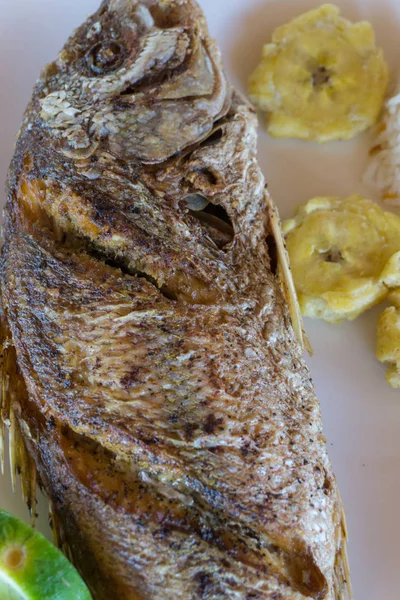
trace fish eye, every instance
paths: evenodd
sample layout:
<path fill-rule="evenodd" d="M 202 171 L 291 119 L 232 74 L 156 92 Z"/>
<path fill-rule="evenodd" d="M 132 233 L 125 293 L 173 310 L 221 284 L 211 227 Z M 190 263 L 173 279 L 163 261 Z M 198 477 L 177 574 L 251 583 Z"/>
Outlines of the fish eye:
<path fill-rule="evenodd" d="M 124 57 L 124 49 L 121 44 L 113 40 L 110 41 L 100 42 L 94 45 L 87 54 L 87 63 L 92 72 L 98 74 L 103 74 L 117 69 L 122 64 Z"/>

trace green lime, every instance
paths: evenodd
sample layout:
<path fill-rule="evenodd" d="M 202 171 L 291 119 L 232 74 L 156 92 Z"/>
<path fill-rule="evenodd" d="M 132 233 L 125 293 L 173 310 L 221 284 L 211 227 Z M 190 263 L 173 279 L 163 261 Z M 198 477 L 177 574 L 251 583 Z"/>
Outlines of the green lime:
<path fill-rule="evenodd" d="M 0 600 L 91 600 L 91 596 L 86 586 L 76 570 L 63 554 L 43 536 L 15 517 L 0 509 Z"/>

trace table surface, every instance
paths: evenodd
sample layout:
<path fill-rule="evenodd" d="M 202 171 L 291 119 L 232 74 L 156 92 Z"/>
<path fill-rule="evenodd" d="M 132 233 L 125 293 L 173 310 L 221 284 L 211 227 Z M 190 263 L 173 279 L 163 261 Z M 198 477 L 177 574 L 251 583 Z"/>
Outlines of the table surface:
<path fill-rule="evenodd" d="M 350 534 L 349 551 L 355 600 L 399 600 L 398 567 L 400 560 L 398 502 L 400 491 L 400 392 L 391 389 L 384 380 L 384 367 L 375 360 L 376 322 L 382 308 L 378 307 L 365 314 L 355 322 L 332 326 L 322 322 L 306 320 L 306 327 L 315 352 L 314 357 L 308 360 L 321 403 L 329 450 L 344 501 Z M 97 0 L 0 0 L 0 112 L 0 175 L 4 180 L 21 116 L 41 67 L 55 56 L 69 34 L 99 4 Z M 362 183 L 361 176 L 367 160 L 369 134 L 363 134 L 353 141 L 321 145 L 305 142 L 272 140 L 260 126 L 259 159 L 273 196 L 283 217 L 291 215 L 295 206 L 317 195 L 347 196 L 356 192 L 376 200 L 374 192 Z M 235 85 L 245 91 L 247 77 L 257 62 L 262 44 L 268 40 L 274 28 L 319 3 L 308 0 L 201 0 L 212 33 L 220 43 L 226 68 Z M 344 0 L 338 3 L 345 16 L 354 19 L 366 19 L 372 22 L 393 74 L 400 66 L 396 44 L 400 31 L 400 0 Z M 19 494 L 12 495 L 8 471 L 0 480 L 0 506 L 24 518 L 29 517 Z M 39 527 L 48 535 L 46 501 L 41 497 Z"/>

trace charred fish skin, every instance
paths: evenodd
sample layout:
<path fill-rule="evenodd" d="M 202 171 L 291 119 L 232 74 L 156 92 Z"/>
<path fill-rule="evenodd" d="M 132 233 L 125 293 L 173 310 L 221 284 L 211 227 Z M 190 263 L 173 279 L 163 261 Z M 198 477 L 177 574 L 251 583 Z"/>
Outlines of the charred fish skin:
<path fill-rule="evenodd" d="M 326 451 L 319 406 L 292 324 L 280 268 L 270 257 L 274 245 L 283 246 L 256 158 L 256 117 L 253 109 L 226 80 L 217 46 L 209 37 L 203 13 L 193 0 L 107 0 L 70 38 L 56 60 L 44 69 L 24 117 L 9 175 L 1 275 L 8 346 L 15 346 L 15 364 L 6 366 L 5 373 L 19 373 L 21 394 L 7 405 L 50 500 L 61 540 L 97 599 L 250 599 L 291 600 L 344 598 L 347 573 L 344 520 L 338 491 Z"/>

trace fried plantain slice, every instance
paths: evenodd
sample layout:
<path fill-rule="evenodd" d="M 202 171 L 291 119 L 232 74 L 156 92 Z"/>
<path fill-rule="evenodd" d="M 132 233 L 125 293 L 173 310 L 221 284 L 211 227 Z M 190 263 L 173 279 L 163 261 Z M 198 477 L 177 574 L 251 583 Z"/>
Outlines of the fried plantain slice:
<path fill-rule="evenodd" d="M 376 355 L 379 361 L 388 365 L 386 379 L 391 386 L 395 388 L 400 388 L 400 288 L 389 294 L 389 299 L 392 304 L 389 308 L 385 309 L 378 320 L 377 339 L 377 348 Z"/>
<path fill-rule="evenodd" d="M 272 42 L 264 46 L 260 63 L 250 77 L 249 84 L 250 99 L 261 109 L 269 113 L 267 129 L 272 136 L 282 138 L 297 138 L 322 142 L 339 139 L 350 139 L 376 122 L 385 96 L 388 80 L 388 68 L 381 49 L 376 47 L 373 29 L 367 21 L 353 23 L 339 15 L 339 8 L 330 4 L 325 4 L 300 16 L 275 30 L 272 37 Z"/>
<path fill-rule="evenodd" d="M 283 227 L 302 314 L 335 323 L 345 319 L 354 319 L 367 309 L 378 303 L 386 297 L 390 288 L 394 288 L 400 286 L 400 218 L 395 214 L 383 211 L 378 205 L 358 195 L 354 195 L 346 199 L 335 197 L 318 197 L 311 200 L 297 210 L 295 217 L 284 222 Z"/>

